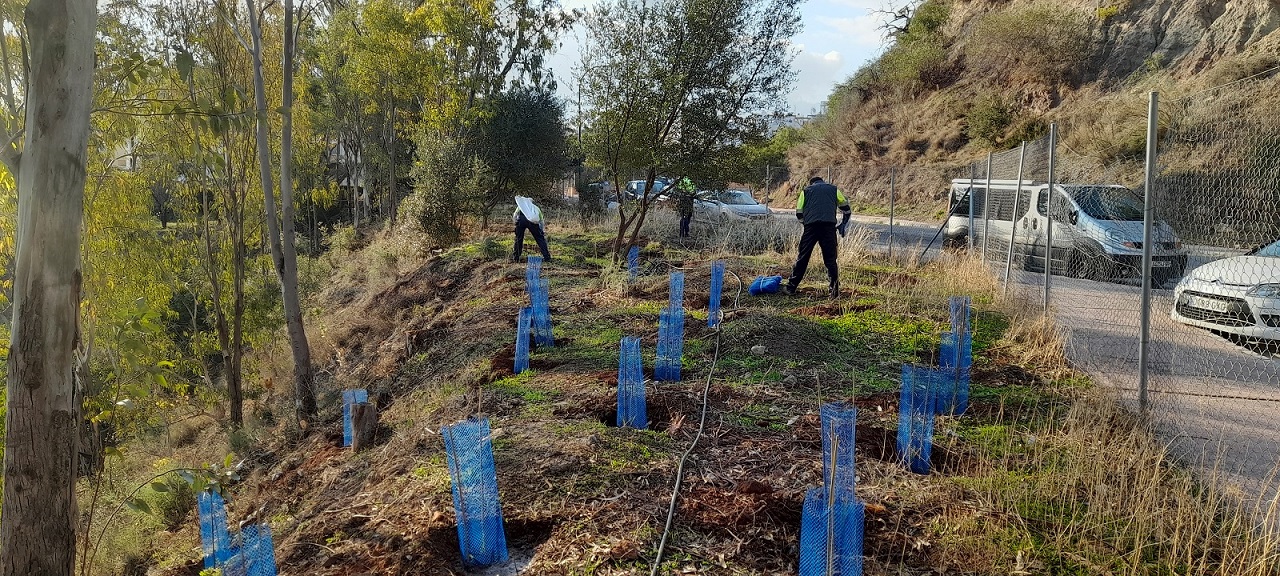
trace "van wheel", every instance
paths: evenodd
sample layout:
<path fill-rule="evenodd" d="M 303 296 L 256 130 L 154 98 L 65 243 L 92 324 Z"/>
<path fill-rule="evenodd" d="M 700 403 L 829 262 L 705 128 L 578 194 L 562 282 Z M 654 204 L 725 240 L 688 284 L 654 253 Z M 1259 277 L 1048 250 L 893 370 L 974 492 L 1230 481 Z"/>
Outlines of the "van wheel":
<path fill-rule="evenodd" d="M 1113 275 L 1114 261 L 1104 253 L 1099 250 L 1088 248 L 1079 248 L 1072 251 L 1068 264 L 1069 274 L 1073 277 L 1097 281 L 1106 281 Z"/>

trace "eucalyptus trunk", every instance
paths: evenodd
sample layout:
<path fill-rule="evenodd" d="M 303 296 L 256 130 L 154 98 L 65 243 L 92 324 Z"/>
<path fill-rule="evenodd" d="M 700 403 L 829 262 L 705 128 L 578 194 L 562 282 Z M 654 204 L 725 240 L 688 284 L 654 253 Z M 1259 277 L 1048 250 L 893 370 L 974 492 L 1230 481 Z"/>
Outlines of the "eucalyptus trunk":
<path fill-rule="evenodd" d="M 246 0 L 252 42 L 257 128 L 256 136 L 270 250 L 275 270 L 281 285 L 283 305 L 294 365 L 295 412 L 299 419 L 309 419 L 317 412 L 314 390 L 314 376 L 298 293 L 298 281 L 291 165 L 292 161 L 292 123 L 294 47 L 295 43 L 293 0 L 284 0 L 285 20 L 283 62 L 283 81 L 281 166 L 280 170 L 281 208 L 278 222 L 270 162 L 268 136 L 268 117 L 262 68 L 262 35 L 254 0 Z"/>
<path fill-rule="evenodd" d="M 3 500 L 0 516 L 0 576 L 72 575 L 75 563 L 77 450 L 80 421 L 79 399 L 74 378 L 81 288 L 80 257 L 97 9 L 95 0 L 32 0 L 25 9 L 25 23 L 30 35 L 30 61 L 24 148 L 17 175 L 18 205 L 12 335 L 9 357 Z"/>

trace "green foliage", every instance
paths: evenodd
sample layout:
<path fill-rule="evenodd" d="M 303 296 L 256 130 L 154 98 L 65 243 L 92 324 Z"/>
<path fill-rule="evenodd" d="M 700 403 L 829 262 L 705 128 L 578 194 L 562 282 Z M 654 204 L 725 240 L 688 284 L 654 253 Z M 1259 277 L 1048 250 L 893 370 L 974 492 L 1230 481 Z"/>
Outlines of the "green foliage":
<path fill-rule="evenodd" d="M 992 147 L 996 146 L 1013 119 L 1013 112 L 1008 105 L 996 96 L 991 95 L 975 103 L 966 117 L 966 132 L 970 139 Z"/>
<path fill-rule="evenodd" d="M 967 45 L 967 55 L 973 66 L 990 74 L 1001 74 L 1011 78 L 1053 83 L 1075 81 L 1093 46 L 1092 26 L 1085 12 L 1054 3 L 1040 2 L 1033 5 L 988 13 L 978 24 Z"/>
<path fill-rule="evenodd" d="M 761 124 L 739 120 L 780 109 L 786 89 L 793 80 L 789 39 L 799 31 L 798 0 L 711 0 L 687 2 L 679 0 L 612 0 L 598 6 L 588 18 L 586 40 L 594 49 L 584 52 L 582 68 L 591 72 L 580 78 L 584 117 L 590 127 L 584 135 L 588 163 L 600 169 L 615 185 L 642 174 L 650 182 L 657 176 L 688 177 L 703 186 L 723 180 L 741 158 L 738 143 L 761 131 Z M 640 230 L 651 199 L 646 198 L 638 213 L 624 207 L 618 211 L 620 227 L 614 244 L 618 254 L 623 253 Z"/>
<path fill-rule="evenodd" d="M 898 42 L 904 44 L 909 44 L 932 37 L 940 33 L 942 27 L 947 23 L 950 12 L 949 3 L 944 0 L 927 0 L 912 12 L 906 28 L 897 38 Z"/>
<path fill-rule="evenodd" d="M 900 93 L 915 94 L 924 89 L 935 88 L 946 84 L 952 75 L 948 60 L 947 52 L 940 39 L 931 36 L 911 42 L 894 44 L 879 60 L 877 66 L 883 85 Z"/>
<path fill-rule="evenodd" d="M 550 91 L 536 89 L 517 89 L 499 94 L 485 102 L 483 115 L 466 135 L 476 157 L 489 168 L 487 184 L 475 204 L 485 216 L 496 206 L 511 202 L 515 195 L 529 196 L 544 203 L 559 199 L 561 191 L 555 189 L 568 164 L 562 105 Z"/>
<path fill-rule="evenodd" d="M 479 157 L 470 152 L 465 141 L 435 133 L 424 132 L 419 139 L 413 171 L 415 182 L 415 193 L 401 205 L 405 215 L 423 233 L 439 244 L 448 245 L 456 243 L 461 237 L 460 225 L 463 217 L 474 205 L 474 199 L 480 197 L 490 176 L 490 170 Z"/>
<path fill-rule="evenodd" d="M 1108 5 L 1097 8 L 1096 15 L 1099 20 L 1104 22 L 1118 15 L 1121 9 L 1119 5 Z"/>

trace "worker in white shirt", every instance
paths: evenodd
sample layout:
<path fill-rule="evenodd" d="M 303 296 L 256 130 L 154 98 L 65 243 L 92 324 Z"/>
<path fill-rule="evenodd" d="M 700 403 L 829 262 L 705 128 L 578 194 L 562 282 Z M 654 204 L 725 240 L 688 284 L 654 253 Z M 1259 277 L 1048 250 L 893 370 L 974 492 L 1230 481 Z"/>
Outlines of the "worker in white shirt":
<path fill-rule="evenodd" d="M 515 196 L 516 209 L 513 215 L 513 221 L 515 225 L 515 239 L 512 262 L 518 262 L 522 253 L 524 237 L 526 230 L 531 233 L 545 261 L 550 263 L 551 259 L 544 234 L 545 220 L 541 209 L 535 205 L 531 198 L 520 196 Z"/>

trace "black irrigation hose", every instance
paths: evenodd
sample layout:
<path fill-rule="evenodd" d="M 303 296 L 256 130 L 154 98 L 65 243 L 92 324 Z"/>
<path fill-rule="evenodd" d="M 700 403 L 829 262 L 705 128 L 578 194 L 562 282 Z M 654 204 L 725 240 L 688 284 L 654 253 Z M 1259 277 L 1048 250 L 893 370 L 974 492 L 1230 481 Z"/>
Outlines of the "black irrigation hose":
<path fill-rule="evenodd" d="M 705 381 L 700 412 L 699 426 L 692 442 L 680 458 L 677 468 L 675 480 L 666 521 L 651 572 L 651 576 L 657 576 L 662 562 L 673 524 L 680 491 L 682 486 L 685 465 L 689 456 L 698 444 L 704 432 L 709 403 L 709 389 L 718 363 L 723 336 L 723 318 L 717 325 L 715 333 L 716 337 L 712 363 Z M 726 269 L 738 282 L 738 289 L 735 295 L 733 311 L 737 309 L 743 285 L 741 278 L 736 274 Z"/>

